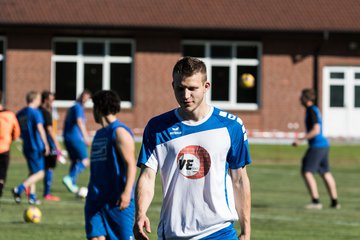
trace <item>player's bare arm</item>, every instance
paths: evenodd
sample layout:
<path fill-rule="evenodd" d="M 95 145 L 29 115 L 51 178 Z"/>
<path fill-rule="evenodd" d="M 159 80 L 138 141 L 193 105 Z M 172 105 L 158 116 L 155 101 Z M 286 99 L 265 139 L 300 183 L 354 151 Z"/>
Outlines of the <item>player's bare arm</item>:
<path fill-rule="evenodd" d="M 156 173 L 154 170 L 143 165 L 141 169 L 141 172 L 137 182 L 136 191 L 136 207 L 135 216 L 134 233 L 135 239 L 140 240 L 149 240 L 149 238 L 145 232 L 149 233 L 151 232 L 150 221 L 146 214 L 149 207 L 152 201 L 154 195 L 155 185 Z"/>
<path fill-rule="evenodd" d="M 236 169 L 231 169 L 230 174 L 232 181 L 234 193 L 235 203 L 236 210 L 238 215 L 241 228 L 241 233 L 239 237 L 240 240 L 250 240 L 251 228 L 251 195 L 250 182 L 247 173 L 246 167 L 242 168 Z"/>
<path fill-rule="evenodd" d="M 77 124 L 79 127 L 82 134 L 84 138 L 85 144 L 88 146 L 90 146 L 91 142 L 90 144 L 90 141 L 85 125 L 82 119 L 80 118 L 77 119 Z"/>
<path fill-rule="evenodd" d="M 48 156 L 50 153 L 50 149 L 46 136 L 45 128 L 44 130 L 43 124 L 39 123 L 38 125 L 37 123 L 37 128 L 40 134 L 40 136 L 45 146 L 45 156 Z"/>
<path fill-rule="evenodd" d="M 320 134 L 320 125 L 321 124 L 318 123 L 314 124 L 312 128 L 309 132 L 305 133 L 304 137 L 296 139 L 295 140 L 293 143 L 293 146 L 297 146 L 304 140 L 312 139 L 313 138 L 319 134 Z"/>
<path fill-rule="evenodd" d="M 130 203 L 132 191 L 136 176 L 136 171 L 135 148 L 135 144 L 133 139 L 129 132 L 122 128 L 116 128 L 116 143 L 117 149 L 122 156 L 126 167 L 126 183 L 125 188 L 123 192 L 119 198 L 119 205 L 120 211 L 128 207 Z"/>

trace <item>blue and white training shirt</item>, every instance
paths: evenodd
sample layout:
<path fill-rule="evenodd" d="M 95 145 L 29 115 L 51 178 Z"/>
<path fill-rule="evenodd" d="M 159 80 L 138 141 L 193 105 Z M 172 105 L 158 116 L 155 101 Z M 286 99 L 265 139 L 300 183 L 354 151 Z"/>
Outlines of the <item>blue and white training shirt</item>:
<path fill-rule="evenodd" d="M 200 121 L 195 123 L 182 120 L 176 109 L 151 119 L 145 129 L 142 146 L 138 162 L 139 167 L 143 164 L 157 172 L 160 172 L 163 188 L 163 202 L 158 230 L 158 239 L 199 239 L 225 228 L 238 218 L 235 206 L 232 184 L 228 170 L 241 168 L 251 163 L 246 132 L 242 120 L 236 116 L 213 107 L 206 117 Z"/>
<path fill-rule="evenodd" d="M 88 190 L 87 201 L 94 201 L 104 203 L 115 204 L 124 190 L 126 183 L 126 166 L 122 157 L 119 153 L 116 146 L 116 129 L 121 127 L 128 131 L 133 136 L 131 130 L 125 125 L 119 121 L 116 120 L 104 128 L 99 129 L 95 135 L 92 144 L 90 162 L 90 180 L 88 186 Z"/>
<path fill-rule="evenodd" d="M 45 147 L 37 127 L 38 124 L 44 124 L 44 120 L 42 115 L 39 109 L 29 107 L 25 107 L 19 111 L 16 115 L 20 126 L 21 133 L 21 137 L 23 141 L 23 148 L 24 152 L 40 151 L 40 152 L 44 151 Z"/>

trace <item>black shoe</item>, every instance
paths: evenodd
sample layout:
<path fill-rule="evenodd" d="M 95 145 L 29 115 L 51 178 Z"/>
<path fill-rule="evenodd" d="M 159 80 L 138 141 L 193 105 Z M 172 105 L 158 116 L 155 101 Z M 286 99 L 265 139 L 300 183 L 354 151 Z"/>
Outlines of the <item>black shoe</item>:
<path fill-rule="evenodd" d="M 21 196 L 22 195 L 18 194 L 17 187 L 13 188 L 11 191 L 13 196 L 16 203 L 19 204 L 21 203 Z"/>

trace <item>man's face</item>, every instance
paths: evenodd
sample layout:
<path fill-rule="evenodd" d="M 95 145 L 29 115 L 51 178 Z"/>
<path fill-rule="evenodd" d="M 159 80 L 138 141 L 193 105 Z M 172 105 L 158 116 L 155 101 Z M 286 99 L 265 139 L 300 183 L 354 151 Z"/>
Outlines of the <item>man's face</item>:
<path fill-rule="evenodd" d="M 41 95 L 39 94 L 37 94 L 33 102 L 34 106 L 35 107 L 39 107 L 41 103 Z"/>
<path fill-rule="evenodd" d="M 50 94 L 46 100 L 45 102 L 48 107 L 52 107 L 53 102 L 55 99 L 54 95 Z"/>
<path fill-rule="evenodd" d="M 204 101 L 205 94 L 210 87 L 210 83 L 208 81 L 204 81 L 204 77 L 202 73 L 197 73 L 191 76 L 182 79 L 175 79 L 173 82 L 173 88 L 176 99 L 181 108 L 186 112 L 192 112 L 200 106 Z"/>
<path fill-rule="evenodd" d="M 90 99 L 90 94 L 84 94 L 82 98 L 82 103 L 83 105 L 87 103 L 86 102 Z"/>

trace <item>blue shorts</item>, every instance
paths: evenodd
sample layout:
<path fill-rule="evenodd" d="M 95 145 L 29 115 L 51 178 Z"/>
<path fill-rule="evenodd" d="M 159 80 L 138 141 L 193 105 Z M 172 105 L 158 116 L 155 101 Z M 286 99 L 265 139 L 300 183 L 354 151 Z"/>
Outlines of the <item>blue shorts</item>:
<path fill-rule="evenodd" d="M 30 173 L 30 174 L 34 174 L 42 170 L 44 170 L 44 158 L 43 151 L 26 151 L 25 149 L 24 154 L 27 161 L 28 166 Z"/>
<path fill-rule="evenodd" d="M 73 141 L 65 140 L 64 142 L 70 158 L 72 162 L 77 161 L 81 161 L 87 158 L 88 158 L 87 148 L 86 144 L 82 141 L 81 140 L 77 141 Z"/>
<path fill-rule="evenodd" d="M 330 171 L 328 159 L 329 149 L 328 147 L 322 148 L 312 148 L 310 147 L 305 154 L 302 161 L 302 170 L 301 168 L 302 173 L 307 172 L 308 172 L 323 174 Z"/>
<path fill-rule="evenodd" d="M 103 204 L 93 201 L 86 201 L 85 208 L 85 224 L 86 234 L 87 238 L 92 238 L 102 236 L 106 236 L 106 239 L 115 240 L 134 240 L 133 231 L 135 208 L 135 204 L 133 199 L 130 203 L 129 207 L 121 211 L 119 210 L 119 206 L 115 205 Z"/>
<path fill-rule="evenodd" d="M 202 240 L 238 240 L 237 234 L 235 229 L 233 223 L 227 227 L 222 229 L 203 238 L 200 239 Z"/>

